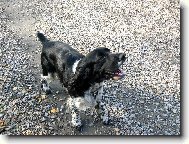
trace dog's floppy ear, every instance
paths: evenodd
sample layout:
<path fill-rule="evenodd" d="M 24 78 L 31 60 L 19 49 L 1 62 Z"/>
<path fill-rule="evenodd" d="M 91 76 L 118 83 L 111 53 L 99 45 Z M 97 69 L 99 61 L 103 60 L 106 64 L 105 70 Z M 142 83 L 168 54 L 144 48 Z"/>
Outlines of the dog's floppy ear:
<path fill-rule="evenodd" d="M 83 61 L 83 62 L 85 65 L 89 63 L 96 63 L 100 56 L 101 57 L 107 55 L 109 52 L 110 54 L 110 49 L 102 47 L 98 48 L 97 48 L 92 51 L 86 55 L 86 56 Z"/>
<path fill-rule="evenodd" d="M 104 47 L 100 47 L 95 50 L 98 50 L 105 53 L 109 53 L 110 51 L 110 49 Z"/>
<path fill-rule="evenodd" d="M 94 63 L 98 63 L 100 59 L 101 61 L 101 58 L 103 58 L 107 56 L 110 52 L 110 49 L 102 47 L 98 48 L 97 48 L 91 52 L 89 56 Z"/>
<path fill-rule="evenodd" d="M 110 53 L 110 49 L 102 47 L 98 48 L 97 48 L 92 51 L 88 54 L 86 56 L 82 61 L 78 67 L 78 69 L 83 69 L 90 68 L 90 71 L 94 70 L 93 69 L 94 64 L 99 63 L 101 60 L 103 58 L 109 54 Z"/>
<path fill-rule="evenodd" d="M 108 54 L 109 52 L 110 54 L 110 49 L 101 47 L 94 50 L 94 52 L 95 50 L 98 56 L 103 56 Z"/>

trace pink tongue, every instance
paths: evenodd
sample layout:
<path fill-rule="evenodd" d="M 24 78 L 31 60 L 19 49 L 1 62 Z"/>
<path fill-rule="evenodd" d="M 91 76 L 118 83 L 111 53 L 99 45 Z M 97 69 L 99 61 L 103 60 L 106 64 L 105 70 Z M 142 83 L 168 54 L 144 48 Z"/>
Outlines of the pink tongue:
<path fill-rule="evenodd" d="M 124 78 L 125 76 L 125 75 L 119 68 L 115 73 L 113 77 L 114 80 L 118 80 Z"/>
<path fill-rule="evenodd" d="M 122 71 L 119 69 L 118 69 L 115 74 L 119 76 L 122 75 Z"/>

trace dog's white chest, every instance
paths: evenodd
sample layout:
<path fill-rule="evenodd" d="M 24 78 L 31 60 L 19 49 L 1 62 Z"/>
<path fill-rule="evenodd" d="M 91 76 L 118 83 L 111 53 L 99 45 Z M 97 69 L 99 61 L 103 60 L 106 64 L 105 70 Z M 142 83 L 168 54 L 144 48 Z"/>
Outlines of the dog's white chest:
<path fill-rule="evenodd" d="M 77 67 L 79 62 L 81 59 L 80 59 L 76 61 L 75 62 L 72 67 L 72 70 L 75 75 L 76 69 Z"/>
<path fill-rule="evenodd" d="M 68 104 L 71 105 L 75 105 L 79 110 L 83 110 L 85 111 L 87 109 L 92 109 L 96 106 L 98 102 L 100 102 L 102 98 L 103 88 L 104 84 L 102 83 L 96 83 L 95 85 L 91 86 L 89 90 L 85 91 L 84 96 L 85 97 L 69 98 L 68 100 Z"/>

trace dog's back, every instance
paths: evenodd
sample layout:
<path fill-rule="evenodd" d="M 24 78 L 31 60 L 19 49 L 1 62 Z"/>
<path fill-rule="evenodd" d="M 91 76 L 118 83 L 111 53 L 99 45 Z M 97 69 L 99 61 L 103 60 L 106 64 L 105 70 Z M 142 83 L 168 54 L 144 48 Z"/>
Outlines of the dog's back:
<path fill-rule="evenodd" d="M 47 39 L 44 35 L 43 33 L 37 32 L 37 36 L 42 44 L 43 46 L 41 56 L 41 62 L 43 71 L 47 71 L 47 73 L 52 73 L 50 74 L 57 73 L 61 82 L 66 86 L 69 79 L 71 77 L 72 69 L 73 64 L 78 60 L 84 57 L 84 56 L 74 49 L 69 45 L 63 42 L 57 41 L 51 41 Z M 65 67 L 68 70 L 64 70 Z M 45 74 L 47 75 L 46 72 Z"/>
<path fill-rule="evenodd" d="M 43 34 L 39 32 L 37 32 L 37 36 L 42 44 L 43 46 L 42 52 L 47 52 L 48 50 L 51 54 L 54 53 L 64 54 L 69 53 L 72 55 L 78 56 L 82 56 L 83 58 L 83 55 L 82 55 L 76 50 L 69 45 L 63 42 L 59 41 L 51 41 L 47 39 L 44 35 L 45 34 Z"/>

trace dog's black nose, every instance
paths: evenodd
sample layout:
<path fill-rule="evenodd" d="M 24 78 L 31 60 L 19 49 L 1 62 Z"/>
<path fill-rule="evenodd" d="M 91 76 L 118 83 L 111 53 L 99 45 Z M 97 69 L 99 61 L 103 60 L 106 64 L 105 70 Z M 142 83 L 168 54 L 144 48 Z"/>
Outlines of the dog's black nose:
<path fill-rule="evenodd" d="M 119 60 L 121 61 L 125 61 L 126 59 L 126 55 L 124 53 L 120 53 L 119 56 Z"/>

